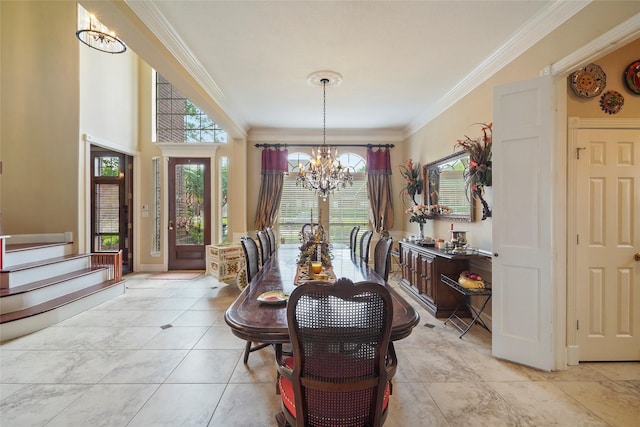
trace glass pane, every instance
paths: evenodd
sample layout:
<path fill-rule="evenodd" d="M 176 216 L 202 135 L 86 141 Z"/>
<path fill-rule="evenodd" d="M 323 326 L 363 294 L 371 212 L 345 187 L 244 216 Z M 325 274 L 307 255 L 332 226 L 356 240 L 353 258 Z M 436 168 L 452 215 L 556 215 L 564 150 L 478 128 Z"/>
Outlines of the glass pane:
<path fill-rule="evenodd" d="M 204 245 L 204 165 L 176 165 L 175 177 L 176 183 L 176 190 L 175 199 L 176 203 L 175 212 L 176 223 L 175 228 L 177 245 Z"/>
<path fill-rule="evenodd" d="M 120 206 L 119 195 L 119 184 L 95 184 L 95 224 L 96 234 L 111 233 L 119 233 L 119 210 Z"/>
<path fill-rule="evenodd" d="M 220 191 L 221 197 L 221 242 L 225 244 L 228 240 L 228 157 L 222 157 L 220 163 L 220 183 L 221 187 Z"/>

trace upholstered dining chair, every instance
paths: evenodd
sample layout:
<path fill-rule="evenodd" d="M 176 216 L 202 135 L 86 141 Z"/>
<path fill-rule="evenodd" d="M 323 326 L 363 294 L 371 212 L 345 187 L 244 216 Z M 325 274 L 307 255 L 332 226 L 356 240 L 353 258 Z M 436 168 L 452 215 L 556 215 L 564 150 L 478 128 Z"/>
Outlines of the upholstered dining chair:
<path fill-rule="evenodd" d="M 265 264 L 269 258 L 271 254 L 270 249 L 270 245 L 268 237 L 266 233 L 262 230 L 257 230 L 256 233 L 260 244 L 261 266 Z"/>
<path fill-rule="evenodd" d="M 386 282 L 388 280 L 391 263 L 391 251 L 393 240 L 391 237 L 382 237 L 376 244 L 374 251 L 374 270 L 383 277 Z"/>
<path fill-rule="evenodd" d="M 371 230 L 366 230 L 362 235 L 360 239 L 360 259 L 367 265 L 369 261 L 369 253 L 371 240 L 373 233 Z"/>
<path fill-rule="evenodd" d="M 270 251 L 272 255 L 276 250 L 277 246 L 277 245 L 275 233 L 272 227 L 265 227 L 264 231 L 265 231 L 269 240 L 270 246 Z"/>
<path fill-rule="evenodd" d="M 357 237 L 360 227 L 358 226 L 354 226 L 351 231 L 350 234 L 350 242 L 349 246 L 351 250 L 352 255 L 356 255 L 357 243 Z"/>
<path fill-rule="evenodd" d="M 251 286 L 251 282 L 258 273 L 259 271 L 259 258 L 258 247 L 254 239 L 248 236 L 243 236 L 241 239 L 241 244 L 244 252 L 248 286 Z M 254 346 L 252 341 L 247 341 L 245 345 L 244 358 L 243 357 L 244 364 L 247 364 L 250 353 L 266 347 L 270 344 L 258 343 Z"/>
<path fill-rule="evenodd" d="M 282 412 L 275 416 L 280 426 L 382 426 L 386 418 L 391 388 L 391 380 L 397 369 L 397 360 L 393 344 L 390 339 L 393 310 L 392 298 L 386 287 L 374 282 L 353 282 L 346 278 L 341 278 L 334 284 L 312 281 L 295 288 L 289 298 L 287 306 L 287 319 L 293 357 L 287 356 L 276 346 L 276 357 L 278 373 L 278 389 L 282 402 Z"/>

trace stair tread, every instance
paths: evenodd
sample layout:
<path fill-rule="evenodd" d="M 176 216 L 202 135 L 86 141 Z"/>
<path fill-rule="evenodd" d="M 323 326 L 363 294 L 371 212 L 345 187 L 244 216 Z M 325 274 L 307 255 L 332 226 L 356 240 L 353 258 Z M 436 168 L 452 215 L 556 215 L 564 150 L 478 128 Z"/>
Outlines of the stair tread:
<path fill-rule="evenodd" d="M 20 286 L 5 288 L 0 288 L 0 298 L 23 293 L 43 288 L 57 284 L 68 280 L 87 275 L 98 270 L 106 269 L 104 267 L 90 267 L 63 274 L 32 282 Z"/>
<path fill-rule="evenodd" d="M 0 324 L 22 319 L 37 315 L 45 312 L 50 311 L 68 304 L 112 286 L 117 285 L 126 281 L 121 279 L 115 279 L 102 282 L 65 295 L 28 308 L 0 315 Z"/>
<path fill-rule="evenodd" d="M 91 254 L 71 254 L 58 257 L 50 258 L 33 262 L 20 264 L 6 267 L 0 271 L 0 272 L 5 273 L 10 273 L 16 271 L 24 270 L 41 266 L 53 264 L 63 261 L 81 258 L 91 257 Z"/>
<path fill-rule="evenodd" d="M 34 249 L 48 247 L 60 246 L 72 244 L 71 242 L 52 242 L 32 243 L 28 243 L 12 244 L 7 242 L 5 245 L 5 253 L 29 250 L 30 249 Z"/>

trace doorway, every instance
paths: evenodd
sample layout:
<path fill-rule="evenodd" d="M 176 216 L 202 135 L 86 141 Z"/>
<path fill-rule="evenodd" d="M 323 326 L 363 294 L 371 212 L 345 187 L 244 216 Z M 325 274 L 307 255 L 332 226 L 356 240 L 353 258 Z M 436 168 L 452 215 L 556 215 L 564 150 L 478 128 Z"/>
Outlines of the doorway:
<path fill-rule="evenodd" d="M 209 158 L 169 158 L 168 173 L 168 235 L 169 243 L 168 270 L 204 270 L 206 266 L 205 246 L 210 244 L 211 238 L 211 226 L 210 222 L 211 214 L 211 171 Z"/>
<path fill-rule="evenodd" d="M 576 238 L 575 253 L 575 265 L 568 270 L 575 294 L 575 309 L 576 317 L 574 327 L 580 361 L 621 361 L 640 360 L 640 333 L 638 326 L 640 311 L 640 234 L 640 121 L 629 129 L 629 121 L 622 123 L 611 120 L 581 120 L 573 130 L 570 147 L 574 153 L 572 157 L 575 164 L 575 231 Z M 573 119 L 572 124 L 580 119 Z"/>
<path fill-rule="evenodd" d="M 133 271 L 132 259 L 133 241 L 133 212 L 131 208 L 133 197 L 133 157 L 124 154 L 107 150 L 101 147 L 91 146 L 91 253 L 122 251 L 122 273 L 126 274 Z"/>

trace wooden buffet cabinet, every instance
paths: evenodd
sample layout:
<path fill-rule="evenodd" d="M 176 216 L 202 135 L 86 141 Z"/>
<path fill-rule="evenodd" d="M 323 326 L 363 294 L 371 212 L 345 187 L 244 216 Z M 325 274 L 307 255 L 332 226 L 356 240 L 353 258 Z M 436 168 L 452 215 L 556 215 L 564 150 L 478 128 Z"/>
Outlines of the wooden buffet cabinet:
<path fill-rule="evenodd" d="M 470 260 L 484 258 L 485 255 L 476 254 L 456 255 L 431 247 L 425 247 L 405 241 L 399 241 L 399 248 L 400 263 L 402 274 L 401 285 L 405 289 L 433 315 L 437 318 L 444 318 L 449 317 L 464 298 L 461 294 L 442 282 L 440 278 L 442 274 L 456 280 L 461 272 L 469 269 Z"/>

